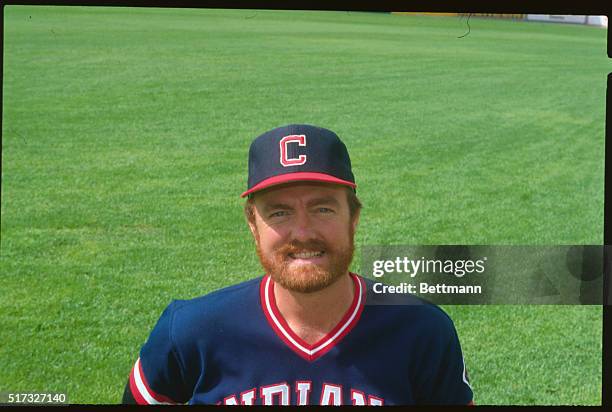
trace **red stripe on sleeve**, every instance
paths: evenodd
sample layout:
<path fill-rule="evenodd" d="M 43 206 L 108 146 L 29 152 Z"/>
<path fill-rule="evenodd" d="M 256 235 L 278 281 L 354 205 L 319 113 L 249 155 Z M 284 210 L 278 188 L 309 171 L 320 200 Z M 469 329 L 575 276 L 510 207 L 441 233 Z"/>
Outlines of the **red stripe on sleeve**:
<path fill-rule="evenodd" d="M 132 395 L 137 403 L 137 404 L 142 405 L 148 405 L 148 403 L 140 393 L 138 389 L 135 381 L 134 372 L 134 368 L 133 366 L 130 376 L 129 380 L 130 388 Z"/>
<path fill-rule="evenodd" d="M 148 383 L 143 371 L 142 366 L 142 362 L 139 362 L 139 370 L 141 379 L 144 385 L 150 396 L 159 402 L 176 404 L 178 402 L 176 402 L 165 396 L 157 393 L 151 389 L 150 385 Z"/>

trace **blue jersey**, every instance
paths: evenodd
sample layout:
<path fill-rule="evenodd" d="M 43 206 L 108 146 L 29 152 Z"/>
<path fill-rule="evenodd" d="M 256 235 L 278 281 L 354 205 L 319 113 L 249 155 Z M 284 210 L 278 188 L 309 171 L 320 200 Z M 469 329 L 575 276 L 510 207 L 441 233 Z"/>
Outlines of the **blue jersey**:
<path fill-rule="evenodd" d="M 370 298 L 368 281 L 352 273 L 355 293 L 351 306 L 337 326 L 318 342 L 309 345 L 293 332 L 276 307 L 272 278 L 266 276 L 235 285 L 192 300 L 173 301 L 165 310 L 142 349 L 130 376 L 130 388 L 137 402 L 145 404 L 169 403 L 251 405 L 359 405 L 470 404 L 473 396 L 467 377 L 459 341 L 452 320 L 437 306 L 427 303 L 404 305 L 366 305 Z"/>

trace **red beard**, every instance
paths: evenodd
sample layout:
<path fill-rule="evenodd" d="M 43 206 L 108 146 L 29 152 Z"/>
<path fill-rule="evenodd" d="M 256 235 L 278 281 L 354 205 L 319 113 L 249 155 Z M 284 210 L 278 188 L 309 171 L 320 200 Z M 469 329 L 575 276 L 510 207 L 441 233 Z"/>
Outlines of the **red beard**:
<path fill-rule="evenodd" d="M 354 234 L 351 230 L 347 247 L 334 249 L 321 240 L 314 239 L 307 242 L 293 241 L 276 249 L 268 256 L 264 255 L 261 250 L 258 239 L 256 239 L 256 249 L 261 263 L 266 272 L 271 276 L 273 280 L 288 290 L 303 293 L 312 293 L 323 289 L 332 284 L 341 277 L 346 274 L 353 257 L 354 249 Z M 288 254 L 309 251 L 317 251 L 324 250 L 329 262 L 324 266 L 316 264 L 306 264 L 290 268 L 291 258 Z"/>

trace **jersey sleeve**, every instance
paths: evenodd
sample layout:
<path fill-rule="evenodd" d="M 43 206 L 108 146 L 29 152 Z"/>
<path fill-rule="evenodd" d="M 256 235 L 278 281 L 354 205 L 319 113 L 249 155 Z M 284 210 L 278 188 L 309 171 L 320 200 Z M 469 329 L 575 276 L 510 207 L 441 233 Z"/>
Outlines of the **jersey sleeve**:
<path fill-rule="evenodd" d="M 175 303 L 174 301 L 164 311 L 141 350 L 139 356 L 134 365 L 131 372 L 129 382 L 130 389 L 134 398 L 138 404 L 175 404 L 186 403 L 190 397 L 190 392 L 185 383 L 183 366 L 177 352 L 177 347 L 173 340 L 172 328 Z"/>
<path fill-rule="evenodd" d="M 427 361 L 420 366 L 421 372 L 417 381 L 419 397 L 419 403 L 430 405 L 468 405 L 473 404 L 473 392 L 468 376 L 458 336 L 452 320 L 444 313 L 436 328 L 431 331 L 432 335 L 423 356 Z"/>

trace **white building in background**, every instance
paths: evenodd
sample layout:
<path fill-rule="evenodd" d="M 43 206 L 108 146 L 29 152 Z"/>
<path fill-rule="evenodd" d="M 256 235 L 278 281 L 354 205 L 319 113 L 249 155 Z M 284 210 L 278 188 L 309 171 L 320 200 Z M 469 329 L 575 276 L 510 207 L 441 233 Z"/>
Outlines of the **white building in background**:
<path fill-rule="evenodd" d="M 608 20 L 607 16 L 600 16 L 578 15 L 556 15 L 534 14 L 527 14 L 525 19 L 532 21 L 538 21 L 557 22 L 564 23 L 585 24 L 604 27 L 608 27 Z"/>

